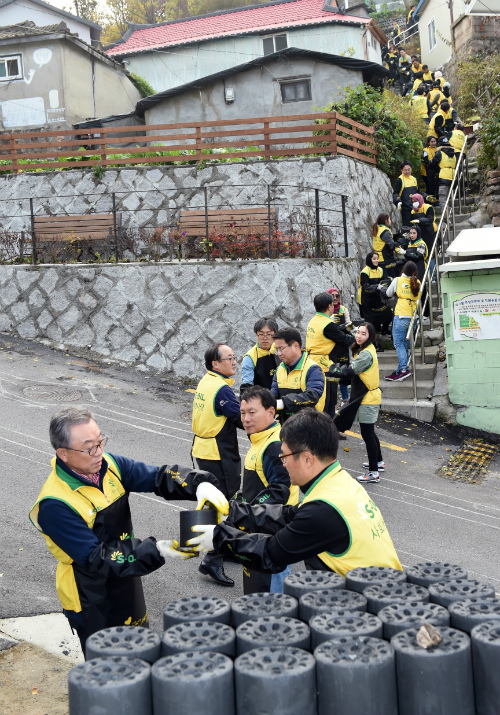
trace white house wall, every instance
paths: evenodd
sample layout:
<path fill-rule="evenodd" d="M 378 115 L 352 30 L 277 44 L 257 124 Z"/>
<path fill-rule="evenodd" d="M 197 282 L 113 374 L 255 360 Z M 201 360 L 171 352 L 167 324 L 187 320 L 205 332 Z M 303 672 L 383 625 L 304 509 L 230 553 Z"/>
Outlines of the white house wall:
<path fill-rule="evenodd" d="M 448 62 L 452 54 L 451 41 L 451 23 L 450 10 L 447 3 L 440 0 L 431 0 L 420 14 L 419 29 L 421 48 L 421 61 L 432 69 L 439 67 Z M 455 21 L 465 10 L 466 6 L 463 0 L 454 0 L 453 5 L 453 15 Z M 430 51 L 429 42 L 428 24 L 434 19 L 436 32 L 435 34 L 436 44 L 434 48 Z"/>
<path fill-rule="evenodd" d="M 0 25 L 4 26 L 21 23 L 30 20 L 40 27 L 56 24 L 63 21 L 71 32 L 77 33 L 80 39 L 91 45 L 91 40 L 90 27 L 60 14 L 54 6 L 53 12 L 46 7 L 43 8 L 29 0 L 22 0 L 22 4 L 12 3 L 0 9 Z"/>
<path fill-rule="evenodd" d="M 225 38 L 192 45 L 128 56 L 127 70 L 146 79 L 154 88 L 158 92 L 185 84 L 196 79 L 242 64 L 263 55 L 262 37 L 270 35 L 266 33 L 262 35 L 256 35 L 234 38 Z M 365 59 L 362 37 L 364 31 L 363 27 L 336 24 L 327 27 L 299 28 L 287 31 L 289 47 L 294 47 L 332 54 L 341 54 L 359 59 Z M 372 33 L 366 32 L 368 59 L 380 63 L 380 44 L 373 39 L 374 48 L 369 41 Z"/>

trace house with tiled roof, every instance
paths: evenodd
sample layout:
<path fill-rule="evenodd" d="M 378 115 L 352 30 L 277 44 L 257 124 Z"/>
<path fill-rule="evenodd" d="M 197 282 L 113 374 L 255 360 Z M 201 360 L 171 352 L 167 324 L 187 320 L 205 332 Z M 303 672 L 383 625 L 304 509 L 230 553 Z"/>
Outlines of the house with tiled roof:
<path fill-rule="evenodd" d="M 28 20 L 40 27 L 54 25 L 64 22 L 70 31 L 88 44 L 96 47 L 99 43 L 102 29 L 100 25 L 94 22 L 78 16 L 41 0 L 0 0 L 0 26 L 18 25 Z"/>
<path fill-rule="evenodd" d="M 352 14 L 338 7 L 335 0 L 274 0 L 261 4 L 210 13 L 206 15 L 150 25 L 132 25 L 120 41 L 105 49 L 107 55 L 125 63 L 129 70 L 147 80 L 157 92 L 169 90 L 290 47 L 363 60 L 381 64 L 381 46 L 387 39 L 384 33 L 366 13 Z"/>
<path fill-rule="evenodd" d="M 40 27 L 30 20 L 16 24 L 0 27 L 0 131 L 71 128 L 74 123 L 97 116 L 131 112 L 140 98 L 140 93 L 121 64 L 92 47 L 70 31 L 64 22 Z"/>

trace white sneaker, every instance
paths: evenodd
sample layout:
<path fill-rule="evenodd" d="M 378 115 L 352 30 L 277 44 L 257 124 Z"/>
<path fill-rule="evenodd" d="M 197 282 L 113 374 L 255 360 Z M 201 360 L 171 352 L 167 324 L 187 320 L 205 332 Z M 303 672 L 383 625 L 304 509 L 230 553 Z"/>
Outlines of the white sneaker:
<path fill-rule="evenodd" d="M 361 483 L 370 483 L 375 482 L 375 483 L 380 481 L 379 474 L 379 472 L 372 472 L 368 471 L 363 475 L 358 476 L 357 475 L 356 480 Z"/>
<path fill-rule="evenodd" d="M 382 462 L 378 462 L 378 471 L 380 472 L 384 472 L 385 470 L 385 465 L 384 461 L 380 461 Z M 369 468 L 369 464 L 368 462 L 364 462 L 362 465 L 364 468 L 368 470 Z"/>

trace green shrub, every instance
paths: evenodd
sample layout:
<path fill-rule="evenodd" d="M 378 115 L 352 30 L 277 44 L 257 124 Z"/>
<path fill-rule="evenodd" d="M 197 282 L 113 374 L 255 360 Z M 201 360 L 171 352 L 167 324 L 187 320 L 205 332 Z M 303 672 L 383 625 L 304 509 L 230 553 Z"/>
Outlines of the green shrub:
<path fill-rule="evenodd" d="M 137 88 L 141 94 L 142 97 L 147 97 L 152 95 L 156 93 L 154 89 L 145 79 L 134 73 L 130 73 L 130 77 L 133 83 Z"/>
<path fill-rule="evenodd" d="M 480 165 L 484 168 L 496 168 L 500 154 L 500 104 L 496 103 L 491 107 L 482 120 L 482 127 L 480 131 L 481 145 L 479 156 Z"/>
<path fill-rule="evenodd" d="M 378 151 L 377 162 L 378 168 L 385 172 L 393 182 L 400 174 L 400 165 L 403 160 L 409 160 L 415 167 L 420 165 L 423 142 L 427 133 L 427 127 L 419 118 L 413 115 L 408 105 L 408 100 L 397 96 L 392 92 L 386 91 L 382 93 L 369 85 L 362 84 L 354 88 L 349 87 L 343 92 L 343 97 L 321 108 L 325 112 L 336 111 L 353 120 L 368 126 L 374 126 L 376 147 Z M 320 124 L 323 120 L 317 120 Z"/>
<path fill-rule="evenodd" d="M 500 87 L 500 53 L 492 53 L 475 55 L 458 63 L 457 76 L 460 88 L 460 92 L 457 98 L 457 105 L 460 115 L 465 122 L 469 124 L 469 119 L 476 115 L 481 115 L 487 108 L 490 102 L 488 95 L 492 98 L 499 95 Z"/>

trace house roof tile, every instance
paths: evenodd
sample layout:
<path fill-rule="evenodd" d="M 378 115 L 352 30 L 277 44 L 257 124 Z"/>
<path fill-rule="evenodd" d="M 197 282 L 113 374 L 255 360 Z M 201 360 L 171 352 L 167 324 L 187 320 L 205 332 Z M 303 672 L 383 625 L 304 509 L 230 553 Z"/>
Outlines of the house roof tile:
<path fill-rule="evenodd" d="M 335 22 L 344 23 L 369 24 L 370 18 L 346 15 L 336 11 L 336 5 L 330 6 L 324 0 L 278 0 L 257 6 L 251 6 L 213 13 L 202 16 L 137 28 L 131 28 L 120 43 L 106 50 L 106 55 L 123 56 L 178 45 L 208 40 L 226 36 L 231 36 L 256 32 L 270 32 L 296 26 L 304 26 Z"/>

